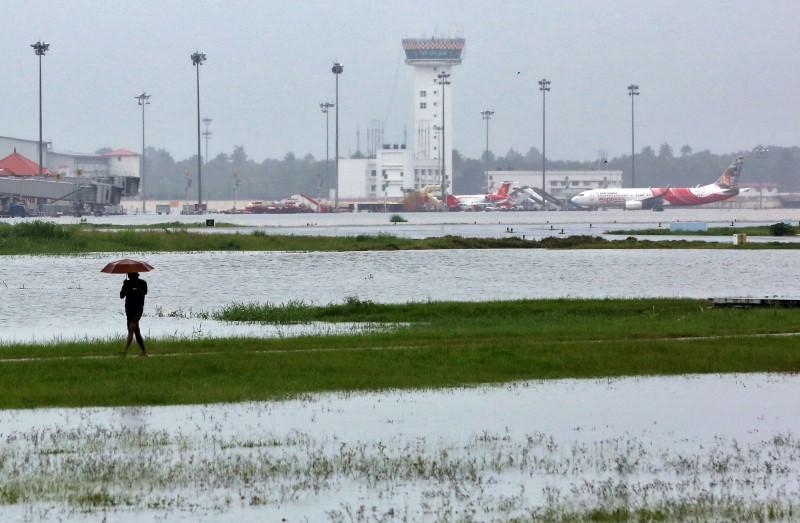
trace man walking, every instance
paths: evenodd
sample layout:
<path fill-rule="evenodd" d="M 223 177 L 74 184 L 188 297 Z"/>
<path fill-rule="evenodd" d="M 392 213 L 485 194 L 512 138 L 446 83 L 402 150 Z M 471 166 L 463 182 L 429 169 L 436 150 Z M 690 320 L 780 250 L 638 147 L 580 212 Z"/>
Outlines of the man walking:
<path fill-rule="evenodd" d="M 147 291 L 147 282 L 139 278 L 139 273 L 128 273 L 128 278 L 124 281 L 120 294 L 120 298 L 125 300 L 125 310 L 127 321 L 127 327 L 128 333 L 123 355 L 127 355 L 127 351 L 135 335 L 135 337 L 141 351 L 140 356 L 148 356 L 140 330 L 139 323 L 143 313 L 145 298 Z"/>

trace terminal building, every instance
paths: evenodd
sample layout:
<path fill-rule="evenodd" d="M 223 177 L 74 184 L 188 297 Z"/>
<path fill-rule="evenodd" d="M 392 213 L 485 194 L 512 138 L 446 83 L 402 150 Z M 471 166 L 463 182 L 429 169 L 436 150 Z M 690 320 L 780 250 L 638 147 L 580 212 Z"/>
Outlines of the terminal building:
<path fill-rule="evenodd" d="M 440 74 L 450 75 L 453 66 L 461 64 L 465 42 L 463 38 L 402 39 L 407 64 L 414 69 L 413 149 L 409 150 L 406 144 L 379 143 L 367 149 L 368 158 L 339 160 L 339 199 L 352 202 L 376 200 L 385 198 L 400 199 L 406 192 L 432 185 L 442 185 L 442 159 L 444 164 L 446 192 L 451 192 L 452 182 L 452 151 L 453 137 L 452 114 L 453 101 L 452 88 L 449 84 L 441 85 Z M 442 89 L 444 89 L 444 105 L 442 105 Z"/>

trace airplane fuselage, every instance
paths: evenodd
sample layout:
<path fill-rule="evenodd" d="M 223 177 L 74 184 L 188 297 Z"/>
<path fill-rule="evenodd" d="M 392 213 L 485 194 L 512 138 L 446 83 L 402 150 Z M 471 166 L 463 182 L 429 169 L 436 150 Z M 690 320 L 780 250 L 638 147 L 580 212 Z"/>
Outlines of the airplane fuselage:
<path fill-rule="evenodd" d="M 605 207 L 621 207 L 631 209 L 647 209 L 671 206 L 693 206 L 722 201 L 736 196 L 739 192 L 738 188 L 723 188 L 715 184 L 691 188 L 640 188 L 618 189 L 599 189 L 587 190 L 572 198 L 573 202 L 579 206 L 592 208 Z"/>

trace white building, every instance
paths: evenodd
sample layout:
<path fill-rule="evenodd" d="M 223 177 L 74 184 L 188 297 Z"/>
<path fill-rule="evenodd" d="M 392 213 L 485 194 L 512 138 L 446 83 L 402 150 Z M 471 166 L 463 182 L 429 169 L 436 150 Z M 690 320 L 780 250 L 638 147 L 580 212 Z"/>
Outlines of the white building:
<path fill-rule="evenodd" d="M 339 198 L 352 201 L 388 198 L 396 200 L 402 197 L 404 192 L 422 188 L 428 185 L 442 185 L 442 159 L 445 159 L 446 189 L 449 193 L 452 186 L 452 151 L 453 137 L 452 114 L 452 86 L 440 85 L 438 75 L 444 73 L 449 75 L 453 66 L 461 63 L 465 40 L 461 38 L 430 38 L 426 39 L 403 39 L 402 43 L 406 57 L 406 63 L 414 68 L 413 150 L 408 150 L 405 144 L 381 144 L 376 148 L 374 159 L 339 159 Z M 444 113 L 442 109 L 442 88 L 444 92 Z M 444 128 L 444 143 L 442 143 L 442 128 Z"/>
<path fill-rule="evenodd" d="M 621 170 L 607 171 L 545 171 L 544 190 L 559 199 L 568 199 L 585 190 L 604 188 L 622 188 L 622 174 Z M 489 176 L 490 192 L 494 192 L 504 180 L 517 182 L 522 186 L 529 186 L 542 189 L 542 173 L 541 171 L 489 170 Z"/>
<path fill-rule="evenodd" d="M 77 153 L 51 150 L 48 155 L 46 165 L 50 171 L 67 177 L 77 176 L 92 177 L 111 177 L 140 178 L 140 154 L 126 149 L 115 149 L 101 154 Z"/>

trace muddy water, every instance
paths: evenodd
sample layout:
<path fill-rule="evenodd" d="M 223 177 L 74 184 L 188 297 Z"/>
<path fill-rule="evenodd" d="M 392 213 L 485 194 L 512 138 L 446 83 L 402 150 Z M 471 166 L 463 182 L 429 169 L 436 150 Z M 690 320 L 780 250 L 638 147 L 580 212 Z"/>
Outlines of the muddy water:
<path fill-rule="evenodd" d="M 144 275 L 150 290 L 141 327 L 151 336 L 213 336 L 260 333 L 269 336 L 271 327 L 229 326 L 201 317 L 231 302 L 282 302 L 297 300 L 325 304 L 353 296 L 381 302 L 402 302 L 414 300 L 473 300 L 572 297 L 643 297 L 666 296 L 702 298 L 729 296 L 800 296 L 800 275 L 797 252 L 772 250 L 752 251 L 714 250 L 589 250 L 552 251 L 542 250 L 451 250 L 445 251 L 266 253 L 218 253 L 112 254 L 73 256 L 4 256 L 0 265 L 0 341 L 108 336 L 124 332 L 123 306 L 118 294 L 123 278 L 98 272 L 108 261 L 125 256 L 146 258 L 157 270 Z M 291 334 L 285 327 L 277 335 Z"/>

